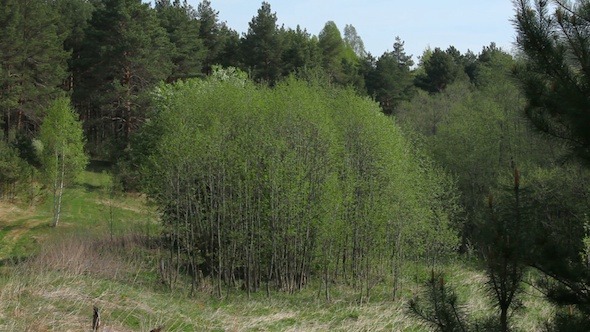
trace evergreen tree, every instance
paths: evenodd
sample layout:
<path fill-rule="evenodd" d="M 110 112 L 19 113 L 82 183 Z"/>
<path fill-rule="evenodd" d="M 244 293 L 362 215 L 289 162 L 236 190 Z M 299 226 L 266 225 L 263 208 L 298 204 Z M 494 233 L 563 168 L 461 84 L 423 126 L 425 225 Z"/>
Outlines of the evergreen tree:
<path fill-rule="evenodd" d="M 512 56 L 496 46 L 495 43 L 491 43 L 489 46 L 485 46 L 477 57 L 477 61 L 473 63 L 471 75 L 470 76 L 473 82 L 479 87 L 483 87 L 487 85 L 491 85 L 510 74 L 511 71 L 515 65 L 515 62 Z"/>
<path fill-rule="evenodd" d="M 447 86 L 455 81 L 461 69 L 459 65 L 457 64 L 454 56 L 438 48 L 434 48 L 436 49 L 429 55 L 427 59 L 423 59 L 423 73 L 416 77 L 416 85 L 425 90 L 431 92 L 442 92 Z"/>
<path fill-rule="evenodd" d="M 283 46 L 282 63 L 283 67 L 281 75 L 286 76 L 292 73 L 316 68 L 320 66 L 320 54 L 316 39 L 315 39 L 306 31 L 297 26 L 296 30 L 290 29 L 281 29 L 281 38 L 283 42 Z"/>
<path fill-rule="evenodd" d="M 40 112 L 59 91 L 59 87 L 66 76 L 66 61 L 69 54 L 63 49 L 64 35 L 59 35 L 58 17 L 54 9 L 48 2 L 33 0 L 1 0 L 0 5 L 0 69 L 0 108 L 4 126 L 4 137 L 11 139 L 15 136 L 9 132 L 13 131 L 30 135 L 35 132 L 41 118 Z"/>
<path fill-rule="evenodd" d="M 84 114 L 83 118 L 90 143 L 99 149 L 109 138 L 116 151 L 120 151 L 127 145 L 130 133 L 139 126 L 145 117 L 146 101 L 142 94 L 151 89 L 158 81 L 166 79 L 171 73 L 170 44 L 165 30 L 160 26 L 153 9 L 139 0 L 105 0 L 102 7 L 94 12 L 84 40 L 81 55 L 75 62 L 77 68 L 82 73 L 79 84 L 75 85 L 74 96 L 75 103 Z M 104 153 L 104 149 L 94 152 Z"/>
<path fill-rule="evenodd" d="M 223 43 L 221 42 L 222 38 L 221 33 L 221 25 L 218 21 L 218 16 L 219 12 L 214 10 L 211 6 L 211 2 L 207 0 L 203 0 L 197 7 L 197 18 L 199 22 L 199 38 L 201 39 L 206 50 L 206 54 L 203 60 L 203 72 L 208 75 L 212 73 L 212 67 L 216 64 L 220 64 L 219 57 L 222 52 Z"/>
<path fill-rule="evenodd" d="M 67 52 L 71 52 L 68 61 L 68 76 L 64 83 L 63 88 L 68 91 L 72 91 L 76 80 L 80 77 L 81 73 L 77 72 L 74 64 L 74 60 L 79 58 L 87 26 L 90 19 L 95 8 L 92 2 L 81 0 L 55 0 L 54 4 L 59 14 L 59 19 L 58 28 L 59 34 L 65 36 L 63 47 Z"/>
<path fill-rule="evenodd" d="M 213 59 L 215 64 L 220 65 L 224 67 L 232 67 L 239 68 L 243 67 L 240 50 L 240 38 L 239 33 L 235 30 L 231 28 L 224 22 L 220 24 L 219 35 L 219 39 L 220 50 L 216 58 Z"/>
<path fill-rule="evenodd" d="M 374 95 L 377 100 L 386 114 L 392 114 L 401 101 L 408 101 L 413 97 L 415 90 L 413 82 L 413 78 L 410 67 L 414 65 L 411 56 L 406 55 L 404 48 L 404 43 L 398 36 L 395 41 L 393 52 L 385 52 L 376 62 L 374 74 L 369 77 L 370 83 L 367 83 L 369 94 Z"/>
<path fill-rule="evenodd" d="M 524 56 L 514 72 L 527 99 L 526 114 L 536 128 L 557 138 L 571 147 L 576 155 L 586 162 L 590 160 L 590 87 L 588 83 L 590 79 L 590 32 L 587 27 L 590 20 L 590 3 L 583 1 L 561 2 L 519 0 L 515 2 L 516 14 L 514 22 L 517 32 L 517 43 Z M 587 201 L 579 202 L 577 197 L 586 197 L 585 189 L 580 188 L 587 170 L 569 167 L 558 172 L 541 174 L 535 197 L 537 201 L 536 254 L 531 258 L 533 266 L 555 280 L 544 285 L 549 298 L 561 308 L 571 306 L 568 314 L 562 316 L 560 310 L 554 324 L 557 330 L 583 330 L 588 328 L 590 313 L 590 266 L 588 262 L 588 220 L 586 214 L 588 207 Z"/>
<path fill-rule="evenodd" d="M 514 164 L 513 171 L 513 183 L 511 190 L 507 190 L 505 194 L 495 198 L 491 193 L 488 197 L 488 204 L 489 212 L 488 217 L 478 229 L 480 233 L 478 247 L 486 267 L 486 273 L 488 280 L 486 284 L 499 311 L 498 327 L 499 331 L 506 332 L 510 331 L 510 321 L 511 311 L 518 306 L 518 298 L 522 290 L 522 283 L 526 265 L 528 253 L 531 248 L 531 237 L 528 228 L 532 224 L 526 221 L 530 215 L 525 206 L 529 200 L 522 194 L 526 193 L 521 186 L 521 177 L 519 169 Z M 506 194 L 511 191 L 510 195 Z"/>
<path fill-rule="evenodd" d="M 556 1 L 554 14 L 549 14 L 553 7 L 551 2 L 543 0 L 520 0 L 515 2 L 516 12 L 515 25 L 518 33 L 517 42 L 525 57 L 524 64 L 516 70 L 516 75 L 519 79 L 529 102 L 526 109 L 528 116 L 539 129 L 557 137 L 567 140 L 577 148 L 578 155 L 590 161 L 590 101 L 588 97 L 590 93 L 590 62 L 590 32 L 587 25 L 590 20 L 590 4 L 586 1 L 574 1 L 573 3 Z"/>
<path fill-rule="evenodd" d="M 275 84 L 281 73 L 281 65 L 282 45 L 277 24 L 277 18 L 276 13 L 272 13 L 270 4 L 264 1 L 257 14 L 251 21 L 249 25 L 248 31 L 242 40 L 241 51 L 244 64 L 249 69 L 254 80 L 266 82 L 270 84 Z"/>
<path fill-rule="evenodd" d="M 450 287 L 445 284 L 445 279 L 443 273 L 436 273 L 432 269 L 431 275 L 425 285 L 422 296 L 416 296 L 408 302 L 408 309 L 409 313 L 431 326 L 437 331 L 442 332 L 466 332 L 471 330 L 466 317 L 467 316 L 459 302 L 456 292 Z"/>
<path fill-rule="evenodd" d="M 169 39 L 173 46 L 173 50 L 170 50 L 173 67 L 171 75 L 167 79 L 168 82 L 199 76 L 202 70 L 202 64 L 206 51 L 200 38 L 200 26 L 197 18 L 197 12 L 185 1 L 181 4 L 180 0 L 176 0 L 172 3 L 168 0 L 158 0 L 156 4 L 155 8 L 162 27 L 167 31 Z"/>

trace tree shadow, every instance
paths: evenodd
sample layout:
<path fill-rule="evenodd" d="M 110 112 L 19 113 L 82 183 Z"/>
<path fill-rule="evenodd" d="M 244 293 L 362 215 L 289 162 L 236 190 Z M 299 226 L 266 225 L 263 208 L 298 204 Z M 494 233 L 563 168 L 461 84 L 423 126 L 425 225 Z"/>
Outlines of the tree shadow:
<path fill-rule="evenodd" d="M 90 160 L 89 163 L 86 168 L 87 171 L 96 173 L 100 173 L 112 170 L 113 164 L 112 162 L 103 160 Z"/>

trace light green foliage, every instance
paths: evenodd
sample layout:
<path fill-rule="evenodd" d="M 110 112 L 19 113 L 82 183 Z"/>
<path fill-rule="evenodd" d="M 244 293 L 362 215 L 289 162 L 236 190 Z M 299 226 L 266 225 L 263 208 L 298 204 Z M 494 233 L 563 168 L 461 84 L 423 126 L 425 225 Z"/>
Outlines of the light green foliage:
<path fill-rule="evenodd" d="M 348 30 L 349 40 L 345 42 L 336 24 L 332 21 L 328 21 L 318 35 L 318 44 L 321 54 L 322 64 L 322 68 L 328 76 L 332 82 L 336 83 L 342 86 L 353 86 L 359 91 L 365 91 L 365 84 L 360 71 L 360 58 L 354 51 L 359 51 L 359 42 L 362 43 L 353 26 L 347 26 Z M 353 29 L 355 36 L 352 36 Z M 355 41 L 351 41 L 354 37 Z"/>
<path fill-rule="evenodd" d="M 337 26 L 333 21 L 328 21 L 318 36 L 319 44 L 322 54 L 322 63 L 324 70 L 334 76 L 338 75 L 340 71 L 341 61 L 345 49 L 345 45 L 340 32 Z"/>
<path fill-rule="evenodd" d="M 53 190 L 54 202 L 54 213 L 53 226 L 56 226 L 59 220 L 59 214 L 61 206 L 61 199 L 63 192 L 63 188 L 77 177 L 84 169 L 88 161 L 88 159 L 84 152 L 84 138 L 81 124 L 78 120 L 77 115 L 71 106 L 68 98 L 63 97 L 55 100 L 49 108 L 40 129 L 39 138 L 43 146 L 41 153 L 41 157 L 43 168 L 44 179 Z"/>
<path fill-rule="evenodd" d="M 367 53 L 365 49 L 364 43 L 361 38 L 358 34 L 355 27 L 350 24 L 346 24 L 344 30 L 344 41 L 347 47 L 351 48 L 354 52 L 355 55 L 359 58 L 363 58 L 367 56 Z"/>
<path fill-rule="evenodd" d="M 204 81 L 191 80 L 160 88 L 157 94 L 158 114 L 144 130 L 151 133 L 154 149 L 145 167 L 147 187 L 161 209 L 166 232 L 181 251 L 171 256 L 205 265 L 191 265 L 191 272 L 197 280 L 202 267 L 218 278 L 218 294 L 223 284 L 232 287 L 240 278 L 248 292 L 260 289 L 264 280 L 268 286 L 291 292 L 302 287 L 312 276 L 321 275 L 328 299 L 330 285 L 336 280 L 351 280 L 362 299 L 368 298 L 370 290 L 402 259 L 402 251 L 412 258 L 431 258 L 456 247 L 457 241 L 452 225 L 456 220 L 457 205 L 453 181 L 424 158 L 414 156 L 411 145 L 405 141 L 391 119 L 384 116 L 374 102 L 357 96 L 352 90 L 338 90 L 290 79 L 272 89 L 255 86 L 236 77 L 226 70 L 218 70 L 214 78 Z"/>

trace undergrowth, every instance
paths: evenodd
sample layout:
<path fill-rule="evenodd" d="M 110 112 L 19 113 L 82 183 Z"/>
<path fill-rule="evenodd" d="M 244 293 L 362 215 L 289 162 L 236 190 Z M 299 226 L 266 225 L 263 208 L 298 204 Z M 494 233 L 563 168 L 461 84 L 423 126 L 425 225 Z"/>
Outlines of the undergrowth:
<path fill-rule="evenodd" d="M 319 285 L 312 282 L 301 291 L 290 294 L 272 291 L 269 298 L 264 291 L 248 295 L 238 288 L 225 290 L 223 299 L 214 296 L 213 281 L 205 279 L 196 293 L 191 294 L 189 287 L 169 289 L 161 282 L 158 267 L 160 252 L 157 244 L 159 231 L 155 213 L 142 196 L 114 194 L 108 173 L 87 172 L 82 183 L 65 192 L 63 222 L 56 228 L 50 228 L 49 206 L 44 204 L 33 208 L 0 203 L 0 263 L 0 331 L 90 331 L 93 305 L 100 308 L 103 326 L 112 331 L 147 331 L 160 326 L 166 331 L 430 331 L 428 327 L 408 314 L 406 302 L 419 292 L 430 274 L 429 267 L 409 264 L 404 267 L 405 276 L 401 282 L 401 298 L 392 301 L 388 280 L 374 288 L 370 301 L 359 303 L 357 293 L 348 285 L 336 284 L 332 286 L 332 301 L 327 303 L 318 291 Z M 476 263 L 457 260 L 440 267 L 446 274 L 448 284 L 456 289 L 458 298 L 469 314 L 478 319 L 493 316 L 494 310 L 486 299 L 483 287 L 484 277 Z M 526 287 L 522 308 L 514 319 L 516 331 L 540 331 L 546 318 L 552 316 L 553 310 L 532 287 Z"/>

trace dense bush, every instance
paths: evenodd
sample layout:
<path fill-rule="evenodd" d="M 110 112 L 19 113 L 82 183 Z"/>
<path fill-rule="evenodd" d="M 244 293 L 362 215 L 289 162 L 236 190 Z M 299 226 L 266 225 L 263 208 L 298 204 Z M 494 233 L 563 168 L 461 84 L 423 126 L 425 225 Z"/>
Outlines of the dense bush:
<path fill-rule="evenodd" d="M 437 259 L 438 255 L 457 247 L 457 235 L 451 226 L 457 219 L 459 209 L 453 181 L 425 158 L 418 158 L 393 121 L 381 113 L 377 104 L 348 90 L 341 90 L 289 79 L 272 89 L 256 86 L 235 75 L 227 77 L 218 75 L 206 81 L 191 80 L 161 87 L 156 94 L 157 114 L 142 130 L 143 144 L 136 148 L 151 154 L 143 158 L 145 186 L 161 210 L 170 252 L 168 280 L 173 280 L 173 274 L 182 270 L 188 272 L 196 285 L 203 274 L 217 277 L 219 293 L 223 283 L 230 285 L 238 282 L 249 291 L 263 287 L 292 291 L 301 287 L 312 277 L 322 278 L 329 297 L 328 286 L 337 280 L 348 281 L 359 290 L 360 297 L 367 296 L 373 286 L 393 271 L 396 278 L 402 257 Z"/>

